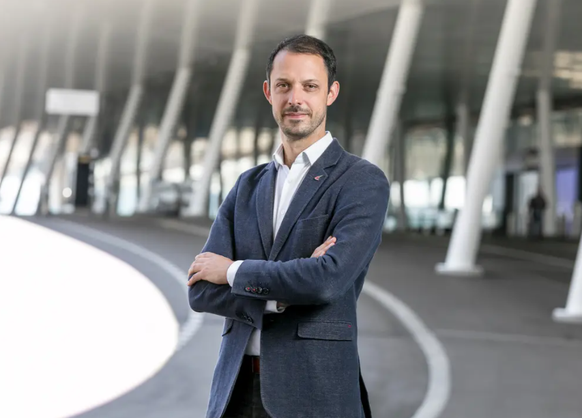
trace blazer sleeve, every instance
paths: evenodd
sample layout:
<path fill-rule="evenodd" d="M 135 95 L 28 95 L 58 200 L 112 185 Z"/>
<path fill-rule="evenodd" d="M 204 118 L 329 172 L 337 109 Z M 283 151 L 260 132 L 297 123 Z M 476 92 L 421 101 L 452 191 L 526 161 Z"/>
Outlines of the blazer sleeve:
<path fill-rule="evenodd" d="M 260 329 L 262 325 L 263 314 L 265 309 L 266 302 L 261 300 L 241 297 L 231 292 L 231 285 L 218 285 L 205 281 L 198 281 L 189 288 L 189 305 L 194 311 L 210 313 L 244 322 Z M 234 210 L 240 178 L 231 190 L 219 209 L 217 216 L 211 228 L 209 236 L 201 252 L 211 252 L 221 255 L 230 259 L 234 259 Z"/>
<path fill-rule="evenodd" d="M 354 172 L 340 191 L 330 225 L 332 233 L 337 239 L 336 244 L 327 251 L 326 255 L 316 258 L 304 258 L 284 261 L 245 260 L 239 268 L 233 288 L 233 293 L 252 297 L 259 300 L 273 299 L 291 305 L 314 305 L 330 303 L 347 291 L 370 262 L 380 243 L 389 199 L 389 185 L 385 175 L 380 169 L 366 161 L 362 160 L 353 167 Z"/>

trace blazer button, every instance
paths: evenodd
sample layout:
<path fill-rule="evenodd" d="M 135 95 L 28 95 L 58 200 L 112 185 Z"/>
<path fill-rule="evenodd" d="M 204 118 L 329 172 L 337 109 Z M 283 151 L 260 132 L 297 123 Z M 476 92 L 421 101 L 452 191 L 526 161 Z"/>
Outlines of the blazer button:
<path fill-rule="evenodd" d="M 247 292 L 251 292 L 251 287 L 246 287 L 245 290 Z"/>
<path fill-rule="evenodd" d="M 270 291 L 268 288 L 264 288 L 263 290 L 263 294 L 266 295 L 267 295 L 271 292 Z"/>
<path fill-rule="evenodd" d="M 258 295 L 259 294 L 263 294 L 263 288 L 259 287 L 257 290 Z"/>

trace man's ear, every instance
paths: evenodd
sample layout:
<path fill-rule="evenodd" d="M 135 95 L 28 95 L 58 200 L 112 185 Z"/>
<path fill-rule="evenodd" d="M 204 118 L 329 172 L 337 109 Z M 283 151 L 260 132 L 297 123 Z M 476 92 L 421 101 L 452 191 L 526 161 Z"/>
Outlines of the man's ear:
<path fill-rule="evenodd" d="M 339 94 L 340 89 L 340 85 L 338 81 L 334 81 L 332 85 L 330 86 L 327 97 L 327 106 L 329 106 L 334 103 L 337 98 Z"/>
<path fill-rule="evenodd" d="M 269 82 L 268 80 L 265 80 L 263 84 L 263 91 L 266 98 L 271 105 L 272 105 L 272 101 Z"/>

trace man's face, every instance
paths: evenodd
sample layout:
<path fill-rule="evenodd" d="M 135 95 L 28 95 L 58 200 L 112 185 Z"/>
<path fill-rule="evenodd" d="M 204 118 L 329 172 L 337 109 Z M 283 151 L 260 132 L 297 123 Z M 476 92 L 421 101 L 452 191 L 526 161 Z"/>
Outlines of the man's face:
<path fill-rule="evenodd" d="M 336 80 L 328 90 L 328 74 L 323 58 L 317 55 L 295 53 L 287 51 L 280 51 L 274 60 L 269 82 L 265 81 L 263 88 L 267 100 L 271 103 L 274 117 L 283 133 L 289 140 L 299 140 L 307 137 L 323 124 L 326 117 L 327 107 L 334 102 L 339 92 L 339 84 Z"/>

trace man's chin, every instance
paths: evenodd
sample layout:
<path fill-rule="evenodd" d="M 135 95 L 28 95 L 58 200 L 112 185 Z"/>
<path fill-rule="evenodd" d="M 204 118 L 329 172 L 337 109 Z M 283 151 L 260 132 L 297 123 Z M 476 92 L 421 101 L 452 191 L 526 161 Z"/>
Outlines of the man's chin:
<path fill-rule="evenodd" d="M 292 140 L 300 140 L 304 138 L 305 138 L 311 134 L 311 132 L 307 132 L 303 130 L 289 129 L 284 129 L 286 128 L 282 129 L 282 130 L 286 137 Z"/>

